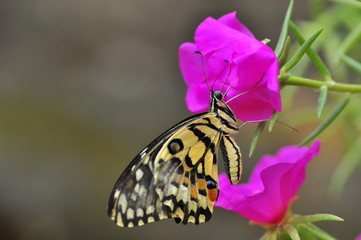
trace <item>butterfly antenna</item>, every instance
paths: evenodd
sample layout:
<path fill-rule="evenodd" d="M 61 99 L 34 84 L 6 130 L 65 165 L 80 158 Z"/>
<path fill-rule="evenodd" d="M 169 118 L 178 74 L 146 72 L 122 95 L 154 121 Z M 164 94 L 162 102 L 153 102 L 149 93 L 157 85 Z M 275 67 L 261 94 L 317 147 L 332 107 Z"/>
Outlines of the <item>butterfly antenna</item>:
<path fill-rule="evenodd" d="M 224 95 L 225 97 L 231 88 L 233 83 L 237 76 L 238 75 L 235 75 L 231 82 L 230 83 L 230 84 L 225 93 Z"/>
<path fill-rule="evenodd" d="M 210 92 L 213 92 L 211 88 L 210 87 L 208 79 L 205 72 L 204 61 L 202 53 L 200 51 L 196 51 L 193 53 L 199 54 L 201 59 L 202 67 L 202 69 L 204 77 L 205 80 L 208 88 Z"/>
<path fill-rule="evenodd" d="M 237 95 L 226 101 L 227 104 L 231 101 L 239 97 L 240 96 L 241 96 L 251 91 L 253 89 L 250 89 Z"/>
<path fill-rule="evenodd" d="M 289 128 L 294 131 L 299 132 L 300 132 L 297 128 L 293 127 L 286 123 L 278 120 L 276 120 L 276 123 L 282 124 L 284 126 Z"/>
<path fill-rule="evenodd" d="M 251 121 L 246 121 L 241 124 L 238 128 L 242 128 L 245 125 L 249 123 L 259 123 L 265 121 L 270 121 L 271 119 L 269 118 L 267 119 L 263 119 Z M 297 128 L 293 127 L 288 124 L 278 120 L 276 120 L 276 123 L 281 124 L 286 127 L 287 127 L 296 132 L 300 132 L 299 131 Z"/>
<path fill-rule="evenodd" d="M 228 80 L 230 75 L 232 71 L 232 64 L 229 65 L 229 70 L 224 82 L 223 83 L 219 91 L 221 91 L 227 82 L 227 80 Z M 226 63 L 229 64 L 228 60 L 225 60 Z M 226 94 L 227 93 L 223 94 L 226 95 Z"/>
<path fill-rule="evenodd" d="M 265 74 L 264 72 L 262 76 L 253 87 L 247 90 L 246 91 L 239 94 L 226 101 L 226 103 L 228 103 L 233 100 L 240 96 L 241 96 L 253 90 L 257 87 L 258 87 L 259 84 L 265 75 Z M 227 93 L 230 88 L 228 88 L 226 93 Z"/>

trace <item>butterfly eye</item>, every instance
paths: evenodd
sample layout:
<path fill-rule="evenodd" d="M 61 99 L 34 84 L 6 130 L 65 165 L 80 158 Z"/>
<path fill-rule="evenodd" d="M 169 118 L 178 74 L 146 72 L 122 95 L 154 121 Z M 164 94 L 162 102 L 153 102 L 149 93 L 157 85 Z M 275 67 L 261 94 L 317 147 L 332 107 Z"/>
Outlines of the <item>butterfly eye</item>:
<path fill-rule="evenodd" d="M 168 145 L 168 149 L 171 154 L 175 154 L 179 152 L 183 149 L 184 146 L 182 141 L 179 139 L 173 139 Z"/>
<path fill-rule="evenodd" d="M 214 94 L 215 98 L 219 100 L 222 100 L 223 98 L 223 94 L 219 91 L 215 91 Z"/>

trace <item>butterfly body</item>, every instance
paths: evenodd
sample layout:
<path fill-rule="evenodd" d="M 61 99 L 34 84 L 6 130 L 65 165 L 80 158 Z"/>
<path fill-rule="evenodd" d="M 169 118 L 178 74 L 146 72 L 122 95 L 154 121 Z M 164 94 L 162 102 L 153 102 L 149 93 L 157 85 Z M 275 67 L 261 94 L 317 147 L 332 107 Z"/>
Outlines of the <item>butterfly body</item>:
<path fill-rule="evenodd" d="M 221 147 L 225 163 L 225 167 L 231 182 L 235 184 L 240 180 L 241 170 L 241 153 L 232 136 L 238 132 L 235 115 L 223 100 L 223 94 L 218 91 L 213 91 L 211 97 L 211 104 L 209 112 L 198 114 L 184 120 L 174 126 L 157 138 L 139 153 L 121 175 L 115 185 L 110 197 L 108 207 L 108 215 L 118 226 L 125 227 L 138 226 L 163 219 L 174 218 L 177 223 L 193 223 L 197 224 L 208 221 L 212 217 L 213 206 L 218 196 L 218 182 L 217 153 Z"/>

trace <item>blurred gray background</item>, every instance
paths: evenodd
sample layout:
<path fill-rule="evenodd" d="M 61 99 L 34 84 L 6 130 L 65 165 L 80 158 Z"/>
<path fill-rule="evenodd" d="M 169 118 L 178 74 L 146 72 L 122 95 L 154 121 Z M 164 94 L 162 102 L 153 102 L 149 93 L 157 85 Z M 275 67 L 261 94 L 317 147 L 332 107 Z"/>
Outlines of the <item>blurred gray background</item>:
<path fill-rule="evenodd" d="M 184 41 L 193 41 L 194 30 L 201 21 L 208 16 L 219 17 L 228 12 L 237 11 L 239 19 L 253 32 L 258 39 L 270 38 L 272 48 L 276 43 L 289 0 L 258 1 L 250 0 L 225 1 L 207 0 L 105 0 L 101 1 L 87 0 L 18 0 L 0 2 L 0 239 L 161 239 L 258 239 L 263 233 L 262 228 L 248 226 L 247 220 L 232 212 L 217 208 L 211 222 L 200 225 L 176 225 L 172 219 L 151 224 L 139 228 L 127 229 L 118 228 L 106 215 L 106 204 L 113 185 L 124 168 L 143 147 L 169 127 L 192 114 L 186 109 L 184 100 L 186 88 L 178 67 L 177 47 Z M 341 198 L 337 200 L 328 199 L 327 188 L 331 174 L 342 154 L 338 138 L 323 143 L 321 154 L 308 166 L 308 177 L 300 192 L 301 198 L 294 205 L 294 211 L 301 214 L 333 213 L 347 220 L 343 223 L 327 223 L 317 224 L 341 239 L 351 239 L 361 231 L 360 210 L 360 177 L 355 175 L 350 180 Z M 263 154 L 274 154 L 282 145 L 297 144 L 312 130 L 312 126 L 300 127 L 300 133 L 278 124 L 273 132 L 264 134 L 253 157 L 248 159 L 248 151 L 255 127 L 250 124 L 241 129 L 237 139 L 243 151 L 245 169 L 243 181 L 247 180 L 250 171 Z M 310 19 L 307 1 L 297 1 L 293 19 Z M 318 93 L 305 88 L 302 100 L 298 104 L 315 105 Z"/>

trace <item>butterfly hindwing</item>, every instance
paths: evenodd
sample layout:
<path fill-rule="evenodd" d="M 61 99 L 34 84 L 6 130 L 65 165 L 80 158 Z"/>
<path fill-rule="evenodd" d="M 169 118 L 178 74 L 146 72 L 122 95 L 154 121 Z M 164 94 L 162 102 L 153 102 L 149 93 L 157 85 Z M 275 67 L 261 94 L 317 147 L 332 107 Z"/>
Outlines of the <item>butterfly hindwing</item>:
<path fill-rule="evenodd" d="M 120 226 L 132 227 L 167 218 L 174 218 L 178 222 L 189 223 L 187 222 L 198 223 L 208 221 L 212 214 L 213 206 L 218 194 L 217 182 L 218 182 L 216 158 L 221 132 L 216 130 L 220 128 L 220 123 L 213 113 L 205 113 L 185 120 L 163 134 L 142 151 L 130 164 L 118 180 L 114 188 L 109 201 L 108 212 L 109 216 Z"/>
<path fill-rule="evenodd" d="M 220 142 L 220 147 L 224 161 L 225 169 L 229 179 L 232 184 L 236 184 L 240 181 L 242 169 L 242 157 L 240 149 L 235 140 L 232 136 L 223 136 Z"/>
<path fill-rule="evenodd" d="M 178 160 L 183 159 L 180 163 L 177 171 L 172 173 L 168 179 L 166 173 L 164 178 L 165 180 L 164 196 L 163 200 L 165 205 L 169 206 L 172 213 L 172 218 L 175 218 L 176 222 L 189 223 L 201 223 L 209 220 L 213 211 L 213 206 L 218 194 L 217 181 L 218 183 L 216 154 L 218 150 L 218 145 L 220 137 L 220 132 L 214 130 L 214 126 L 208 122 L 214 116 L 210 116 L 199 119 L 188 126 L 188 131 L 181 131 L 174 136 L 174 139 L 169 140 L 170 145 L 177 139 L 184 139 L 184 149 L 173 155 L 172 157 Z"/>

